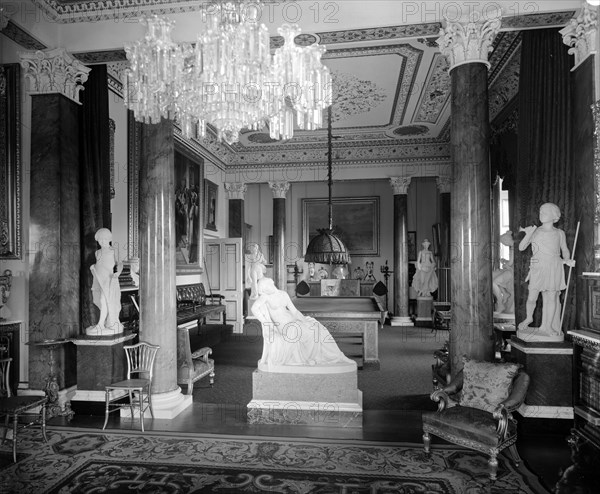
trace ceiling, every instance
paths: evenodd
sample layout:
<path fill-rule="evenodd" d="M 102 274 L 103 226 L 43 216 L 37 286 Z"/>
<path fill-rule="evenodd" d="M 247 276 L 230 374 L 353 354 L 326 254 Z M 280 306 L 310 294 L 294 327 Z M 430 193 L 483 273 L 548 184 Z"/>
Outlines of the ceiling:
<path fill-rule="evenodd" d="M 450 80 L 447 61 L 441 54 L 435 41 L 439 35 L 441 14 L 451 15 L 460 2 L 422 2 L 337 0 L 331 1 L 270 2 L 263 16 L 271 34 L 273 48 L 282 42 L 275 28 L 285 22 L 298 22 L 303 32 L 295 41 L 299 44 L 310 44 L 316 41 L 328 49 L 322 60 L 331 70 L 334 80 L 334 157 L 345 166 L 378 166 L 382 164 L 421 162 L 444 162 L 449 160 Z M 172 16 L 176 23 L 176 40 L 190 41 L 201 24 L 201 13 L 206 4 L 197 1 L 135 0 L 88 1 L 80 0 L 34 0 L 55 24 L 61 45 L 85 63 L 108 63 L 112 89 L 118 92 L 126 64 L 123 48 L 125 42 L 137 39 L 144 33 L 137 21 L 142 15 L 152 12 Z M 490 119 L 498 121 L 514 101 L 518 88 L 521 29 L 564 27 L 580 5 L 579 0 L 562 2 L 494 2 L 493 5 L 505 4 L 502 31 L 495 41 L 489 74 L 490 102 Z M 326 129 L 316 131 L 297 131 L 289 141 L 272 141 L 267 131 L 244 131 L 239 142 L 231 146 L 215 142 L 212 137 L 202 144 L 228 167 L 285 166 L 326 163 Z M 2 33 L 14 39 L 19 37 L 17 20 L 12 20 Z"/>

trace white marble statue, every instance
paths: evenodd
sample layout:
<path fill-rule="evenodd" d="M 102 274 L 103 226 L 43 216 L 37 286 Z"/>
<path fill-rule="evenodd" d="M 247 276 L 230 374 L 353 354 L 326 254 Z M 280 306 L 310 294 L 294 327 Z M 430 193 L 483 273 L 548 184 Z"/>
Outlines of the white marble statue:
<path fill-rule="evenodd" d="M 529 245 L 533 246 L 528 276 L 525 281 L 529 282 L 529 291 L 526 306 L 526 318 L 519 323 L 517 336 L 528 340 L 541 339 L 549 339 L 561 341 L 564 337 L 560 326 L 561 312 L 561 305 L 559 299 L 560 291 L 566 288 L 564 265 L 575 266 L 575 261 L 571 259 L 564 231 L 553 226 L 560 219 L 561 213 L 559 208 L 555 204 L 545 203 L 540 208 L 539 213 L 540 227 L 530 226 L 519 230 L 526 233 L 519 245 L 519 250 L 524 251 Z M 533 315 L 540 292 L 542 296 L 542 320 L 539 328 L 531 328 L 530 325 L 533 321 Z"/>
<path fill-rule="evenodd" d="M 95 253 L 96 263 L 90 267 L 93 277 L 92 292 L 94 304 L 101 310 L 97 325 L 86 328 L 86 335 L 108 335 L 123 332 L 123 326 L 119 319 L 119 314 L 121 310 L 121 296 L 119 280 L 123 265 L 118 259 L 117 251 L 111 246 L 112 238 L 112 232 L 104 227 L 96 231 L 95 238 L 100 247 Z"/>
<path fill-rule="evenodd" d="M 355 362 L 345 356 L 340 350 L 328 330 L 314 318 L 303 315 L 294 305 L 286 291 L 277 289 L 272 279 L 264 277 L 258 281 L 258 290 L 259 296 L 252 307 L 252 312 L 262 325 L 264 342 L 262 355 L 259 364 L 259 369 L 268 371 L 280 366 L 324 366 L 340 364 L 357 366 Z"/>
<path fill-rule="evenodd" d="M 425 239 L 422 243 L 423 248 L 418 255 L 416 265 L 416 272 L 413 278 L 412 285 L 413 289 L 422 297 L 427 297 L 431 296 L 432 292 L 436 291 L 438 287 L 438 281 L 436 273 L 436 264 L 433 254 L 429 249 L 430 243 L 428 239 Z"/>
<path fill-rule="evenodd" d="M 501 268 L 493 271 L 493 292 L 496 300 L 495 311 L 500 314 L 514 314 L 514 243 L 512 231 L 508 231 L 499 237 L 501 243 L 509 248 L 509 259 L 500 259 L 501 264 Z"/>
<path fill-rule="evenodd" d="M 251 291 L 249 299 L 254 300 L 258 297 L 257 286 L 258 281 L 266 275 L 266 260 L 260 249 L 259 245 L 256 243 L 250 243 L 247 248 L 245 257 L 246 263 L 246 286 L 250 288 Z"/>

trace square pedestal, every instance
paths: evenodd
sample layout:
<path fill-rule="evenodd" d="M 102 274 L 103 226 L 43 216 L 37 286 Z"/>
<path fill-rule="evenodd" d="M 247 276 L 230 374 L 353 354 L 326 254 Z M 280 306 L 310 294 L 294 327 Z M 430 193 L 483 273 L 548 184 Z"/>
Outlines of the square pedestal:
<path fill-rule="evenodd" d="M 105 386 L 113 382 L 117 382 L 126 378 L 127 367 L 125 352 L 123 348 L 124 344 L 131 344 L 131 340 L 136 336 L 132 333 L 123 333 L 104 337 L 83 335 L 71 341 L 77 346 L 77 391 L 71 402 L 71 406 L 74 412 L 78 414 L 104 415 L 105 401 Z"/>
<path fill-rule="evenodd" d="M 511 339 L 511 360 L 522 365 L 531 379 L 526 398 L 524 404 L 519 408 L 519 412 L 525 417 L 540 418 L 573 419 L 572 392 L 572 364 L 573 350 L 571 344 L 567 342 L 528 342 L 514 336 Z"/>
<path fill-rule="evenodd" d="M 415 320 L 419 326 L 429 326 L 432 324 L 433 302 L 433 297 L 423 297 L 419 296 L 416 300 L 417 300 L 417 312 Z"/>
<path fill-rule="evenodd" d="M 292 373 L 267 372 L 256 369 L 253 374 L 253 399 L 247 406 L 248 423 L 257 424 L 307 425 L 333 427 L 362 427 L 362 393 L 357 387 L 357 371 L 338 373 L 321 373 L 317 372 L 305 373 L 300 372 Z"/>

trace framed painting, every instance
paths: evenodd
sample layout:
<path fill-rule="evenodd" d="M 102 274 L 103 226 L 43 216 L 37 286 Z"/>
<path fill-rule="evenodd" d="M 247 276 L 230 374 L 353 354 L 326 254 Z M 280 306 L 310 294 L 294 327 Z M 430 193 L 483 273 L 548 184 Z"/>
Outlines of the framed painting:
<path fill-rule="evenodd" d="M 20 259 L 22 254 L 21 215 L 21 197 L 22 193 L 21 182 L 21 124 L 20 113 L 21 109 L 20 92 L 20 64 L 5 64 L 0 66 L 0 259 Z"/>
<path fill-rule="evenodd" d="M 407 243 L 408 261 L 417 261 L 417 254 L 416 235 L 416 231 L 407 231 Z"/>
<path fill-rule="evenodd" d="M 344 242 L 351 256 L 378 256 L 380 247 L 379 236 L 379 196 L 372 197 L 338 198 L 332 199 L 332 215 L 335 234 Z M 324 198 L 316 199 L 302 199 L 303 229 L 303 246 L 305 251 L 311 239 L 318 235 L 317 229 L 328 228 L 328 199 Z"/>
<path fill-rule="evenodd" d="M 201 249 L 203 236 L 201 235 L 202 201 L 202 193 L 201 186 L 203 173 L 202 168 L 203 163 L 201 158 L 195 157 L 186 152 L 182 147 L 175 145 L 175 222 L 176 270 L 178 274 L 188 274 L 192 272 L 201 272 L 202 253 Z"/>
<path fill-rule="evenodd" d="M 216 221 L 217 215 L 218 186 L 214 183 L 206 179 L 204 180 L 205 206 L 205 215 L 204 220 L 205 228 L 210 230 L 217 231 Z"/>

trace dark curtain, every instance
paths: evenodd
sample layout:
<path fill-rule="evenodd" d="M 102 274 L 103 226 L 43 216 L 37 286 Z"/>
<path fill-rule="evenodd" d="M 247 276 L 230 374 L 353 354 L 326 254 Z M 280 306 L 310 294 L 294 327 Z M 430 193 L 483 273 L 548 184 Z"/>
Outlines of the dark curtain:
<path fill-rule="evenodd" d="M 89 267 L 95 263 L 95 251 L 99 248 L 94 237 L 97 230 L 103 227 L 111 229 L 110 204 L 110 150 L 108 90 L 106 65 L 93 65 L 80 97 L 82 104 L 80 123 L 80 195 L 81 217 L 81 295 L 81 330 L 98 323 L 99 311 L 93 303 L 91 289 L 93 279 Z"/>
<path fill-rule="evenodd" d="M 556 203 L 561 211 L 561 218 L 555 227 L 565 230 L 568 245 L 571 250 L 577 222 L 575 215 L 572 170 L 570 165 L 571 147 L 571 57 L 557 29 L 527 31 L 523 33 L 519 98 L 518 164 L 515 176 L 514 191 L 515 202 L 511 224 L 511 228 L 515 233 L 515 314 L 517 324 L 525 318 L 525 304 L 528 293 L 528 285 L 525 281 L 528 273 L 531 252 L 530 248 L 522 253 L 518 252 L 518 244 L 523 237 L 518 228 L 533 225 L 539 226 L 539 207 L 546 202 Z M 540 295 L 532 327 L 539 326 L 541 299 Z M 564 328 L 573 315 L 568 303 Z M 572 278 L 569 299 L 574 292 Z"/>

